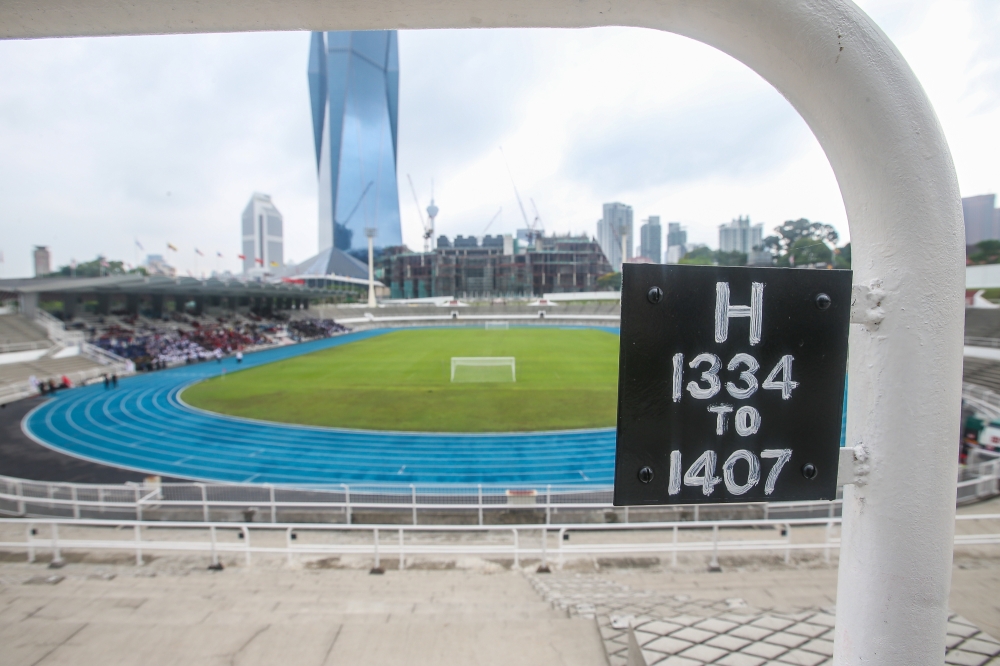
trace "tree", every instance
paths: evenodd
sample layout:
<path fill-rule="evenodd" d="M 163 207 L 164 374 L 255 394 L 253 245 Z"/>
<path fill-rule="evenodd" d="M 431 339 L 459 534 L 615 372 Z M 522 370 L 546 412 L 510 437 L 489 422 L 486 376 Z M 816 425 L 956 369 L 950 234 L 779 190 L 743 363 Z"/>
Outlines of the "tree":
<path fill-rule="evenodd" d="M 804 218 L 796 220 L 790 220 L 775 229 L 776 234 L 762 239 L 762 249 L 771 251 L 777 258 L 777 266 L 796 266 L 820 263 L 833 264 L 833 249 L 840 237 L 833 226 L 819 222 L 812 222 Z"/>
<path fill-rule="evenodd" d="M 844 246 L 834 250 L 835 257 L 834 258 L 834 267 L 840 269 L 851 269 L 851 243 L 848 243 Z"/>
<path fill-rule="evenodd" d="M 597 282 L 598 291 L 620 291 L 622 284 L 622 273 L 618 272 L 611 272 L 598 277 Z"/>
<path fill-rule="evenodd" d="M 721 266 L 745 266 L 747 263 L 747 254 L 736 251 L 730 252 L 724 252 L 720 250 L 715 253 L 716 263 Z"/>
<path fill-rule="evenodd" d="M 807 219 L 801 218 L 795 221 L 790 220 L 775 228 L 776 235 L 766 237 L 762 242 L 762 248 L 771 250 L 780 257 L 787 255 L 790 248 L 800 239 L 804 238 L 814 241 L 824 242 L 835 246 L 840 237 L 833 226 L 819 222 L 811 222 Z"/>
<path fill-rule="evenodd" d="M 823 241 L 800 236 L 790 247 L 788 253 L 779 259 L 779 265 L 798 266 L 804 266 L 816 264 L 833 264 L 833 250 Z"/>
<path fill-rule="evenodd" d="M 694 249 L 686 254 L 679 262 L 680 264 L 695 265 L 714 265 L 716 261 L 715 253 L 706 246 L 702 246 Z"/>
<path fill-rule="evenodd" d="M 973 264 L 995 264 L 1000 263 L 1000 240 L 992 240 L 987 240 L 981 241 L 975 245 L 975 250 L 968 255 L 968 261 Z"/>
<path fill-rule="evenodd" d="M 146 275 L 146 270 L 142 267 L 127 269 L 122 261 L 109 261 L 99 257 L 94 260 L 78 264 L 75 268 L 68 265 L 59 268 L 48 276 L 71 277 L 95 277 L 136 273 Z"/>

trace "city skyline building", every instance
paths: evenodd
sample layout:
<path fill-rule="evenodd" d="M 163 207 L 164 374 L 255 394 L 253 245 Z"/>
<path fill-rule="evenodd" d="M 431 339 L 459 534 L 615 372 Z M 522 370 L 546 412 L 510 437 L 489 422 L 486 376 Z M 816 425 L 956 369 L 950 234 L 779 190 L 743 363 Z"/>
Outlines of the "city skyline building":
<path fill-rule="evenodd" d="M 962 204 L 967 246 L 972 246 L 984 240 L 1000 239 L 1000 210 L 996 209 L 995 204 L 996 194 L 986 194 L 962 198 Z"/>
<path fill-rule="evenodd" d="M 687 231 L 683 228 L 679 222 L 668 222 L 667 241 L 667 249 L 664 263 L 671 264 L 678 264 L 687 252 Z"/>
<path fill-rule="evenodd" d="M 656 263 L 662 263 L 662 229 L 659 216 L 650 216 L 645 223 L 640 228 L 640 255 L 649 259 Z"/>
<path fill-rule="evenodd" d="M 243 272 L 248 273 L 257 268 L 267 272 L 284 265 L 283 256 L 283 217 L 273 203 L 269 194 L 253 193 L 242 215 L 242 240 Z"/>
<path fill-rule="evenodd" d="M 597 241 L 614 271 L 621 271 L 623 261 L 633 258 L 633 210 L 631 206 L 618 202 L 603 204 L 603 217 L 597 223 Z M 625 257 L 622 257 L 623 235 L 624 233 Z"/>
<path fill-rule="evenodd" d="M 544 293 L 594 291 L 599 289 L 598 279 L 612 270 L 600 245 L 588 236 L 546 236 L 534 231 L 532 246 L 516 244 L 512 234 L 484 236 L 481 241 L 473 236 L 438 237 L 434 251 L 418 253 L 399 248 L 385 252 L 379 260 L 378 276 L 390 291 L 391 298 L 468 297 L 497 297 L 540 296 Z"/>
<path fill-rule="evenodd" d="M 48 274 L 52 272 L 51 267 L 51 255 L 48 246 L 35 246 L 33 253 L 33 257 L 35 277 L 40 277 Z"/>
<path fill-rule="evenodd" d="M 145 267 L 149 275 L 162 275 L 172 277 L 176 277 L 176 269 L 167 263 L 163 255 L 159 254 L 148 254 L 146 260 Z"/>
<path fill-rule="evenodd" d="M 752 225 L 749 216 L 741 216 L 728 223 L 719 226 L 719 246 L 721 252 L 737 252 L 749 255 L 754 249 L 760 247 L 763 239 L 763 224 Z"/>
<path fill-rule="evenodd" d="M 308 69 L 308 75 L 319 188 L 319 211 L 318 248 L 321 253 L 331 247 L 360 256 L 367 253 L 366 229 L 376 229 L 375 246 L 379 248 L 403 245 L 397 182 L 397 143 L 399 72 L 397 31 L 338 31 L 312 33 Z"/>

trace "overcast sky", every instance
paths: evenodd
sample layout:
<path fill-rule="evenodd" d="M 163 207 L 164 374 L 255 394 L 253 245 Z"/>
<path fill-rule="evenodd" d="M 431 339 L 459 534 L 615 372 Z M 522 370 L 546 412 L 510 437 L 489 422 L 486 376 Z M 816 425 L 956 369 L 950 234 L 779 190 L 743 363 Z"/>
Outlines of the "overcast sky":
<path fill-rule="evenodd" d="M 488 233 L 511 232 L 524 224 L 498 147 L 502 145 L 530 218 L 533 200 L 547 231 L 594 233 L 602 202 L 621 201 L 634 206 L 636 224 L 651 214 L 687 225 L 690 241 L 717 246 L 717 226 L 743 214 L 770 229 L 784 220 L 803 217 L 833 224 L 847 241 L 846 215 L 832 171 L 811 132 L 783 97 L 746 67 L 709 47 L 669 34 L 637 29 L 604 28 L 584 30 L 415 31 L 399 33 L 401 80 L 398 178 L 404 240 L 414 250 L 422 246 L 420 223 L 406 177 L 411 173 L 423 208 L 429 201 L 432 178 L 439 207 L 438 233 L 482 235 L 489 220 L 503 208 Z M 285 259 L 303 260 L 317 251 L 317 188 L 306 79 L 309 33 L 254 34 L 101 38 L 0 42 L 0 277 L 30 275 L 32 245 L 50 245 L 56 266 L 104 255 L 133 263 L 160 252 L 184 273 L 238 268 L 239 216 L 253 190 L 271 194 L 285 218 Z M 1000 3 L 995 0 L 867 0 L 860 2 L 901 49 L 927 90 L 948 135 L 964 196 L 1000 191 Z"/>

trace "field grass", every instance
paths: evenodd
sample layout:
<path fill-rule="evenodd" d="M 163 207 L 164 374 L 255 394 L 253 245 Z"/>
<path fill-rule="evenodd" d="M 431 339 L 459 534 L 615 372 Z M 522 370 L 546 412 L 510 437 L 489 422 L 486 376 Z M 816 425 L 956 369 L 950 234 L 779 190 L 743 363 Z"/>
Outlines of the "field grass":
<path fill-rule="evenodd" d="M 183 399 L 193 406 L 226 414 L 280 422 L 365 429 L 453 432 L 498 432 L 607 427 L 615 425 L 619 337 L 596 329 L 525 328 L 502 330 L 451 328 L 396 331 L 347 345 L 208 380 L 184 390 Z M 513 383 L 451 383 L 450 360 L 453 356 L 515 356 L 517 381 Z"/>

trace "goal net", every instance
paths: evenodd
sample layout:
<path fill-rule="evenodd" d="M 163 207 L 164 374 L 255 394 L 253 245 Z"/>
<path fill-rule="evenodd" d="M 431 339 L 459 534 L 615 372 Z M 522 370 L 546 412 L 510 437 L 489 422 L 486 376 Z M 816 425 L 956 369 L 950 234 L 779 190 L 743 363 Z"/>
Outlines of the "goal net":
<path fill-rule="evenodd" d="M 494 329 L 497 330 L 505 330 L 509 329 L 509 321 L 485 321 L 485 329 L 488 330 Z"/>
<path fill-rule="evenodd" d="M 515 357 L 451 357 L 451 382 L 516 382 Z"/>

